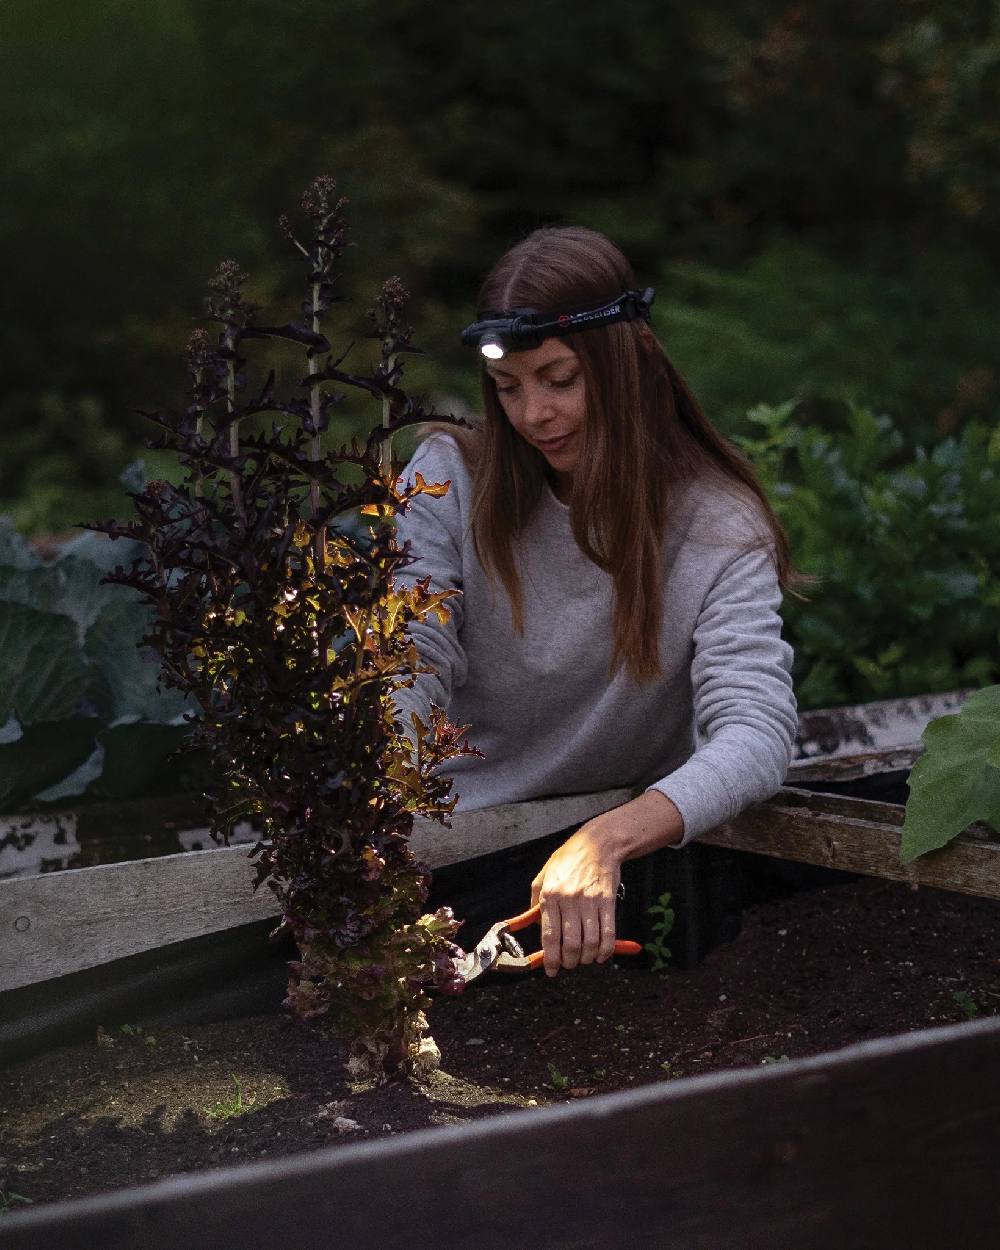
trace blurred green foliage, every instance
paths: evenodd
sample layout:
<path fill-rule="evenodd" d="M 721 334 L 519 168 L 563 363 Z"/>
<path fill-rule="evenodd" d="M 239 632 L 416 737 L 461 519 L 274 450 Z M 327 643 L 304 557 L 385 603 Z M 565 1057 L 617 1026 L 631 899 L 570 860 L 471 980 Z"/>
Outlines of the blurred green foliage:
<path fill-rule="evenodd" d="M 292 301 L 275 248 L 277 217 L 317 171 L 330 170 L 349 196 L 358 250 L 343 279 L 362 314 L 384 276 L 398 272 L 415 292 L 414 315 L 430 359 L 411 367 L 411 387 L 475 402 L 475 378 L 456 341 L 486 267 L 512 239 L 542 222 L 580 221 L 605 230 L 627 249 L 644 281 L 663 279 L 657 315 L 679 366 L 704 388 L 711 410 L 732 420 L 758 399 L 831 390 L 895 412 L 909 441 L 996 408 L 996 382 L 985 343 L 998 318 L 991 282 L 999 256 L 1000 18 L 992 0 L 969 0 L 957 8 L 939 0 L 753 0 L 665 6 L 661 0 L 577 1 L 571 12 L 553 0 L 511 0 L 505 5 L 414 5 L 407 0 L 343 0 L 325 7 L 294 0 L 147 0 L 7 0 L 0 10 L 6 184 L 0 207 L 1 505 L 35 533 L 122 506 L 102 504 L 147 431 L 132 409 L 176 402 L 186 382 L 180 356 L 209 274 L 230 255 L 252 274 L 250 295 L 272 308 Z"/>
<path fill-rule="evenodd" d="M 975 422 L 928 448 L 906 449 L 902 434 L 890 418 L 858 405 L 831 406 L 828 430 L 801 421 L 795 401 L 777 405 L 760 405 L 747 415 L 756 433 L 739 441 L 754 459 L 787 532 L 800 570 L 819 579 L 805 600 L 787 596 L 783 609 L 787 636 L 795 651 L 793 675 L 801 708 L 813 708 L 986 685 L 1000 678 L 1000 452 L 1000 431 Z"/>
<path fill-rule="evenodd" d="M 92 798 L 118 798 L 166 792 L 191 784 L 198 767 L 171 758 L 188 736 L 184 716 L 191 706 L 177 691 L 159 689 L 160 665 L 153 651 L 140 645 L 151 626 L 151 610 L 132 589 L 101 582 L 119 563 L 128 568 L 143 550 L 131 539 L 114 544 L 93 532 L 81 534 L 62 546 L 53 559 L 43 563 L 6 519 L 0 519 L 0 811 L 87 795 Z"/>
<path fill-rule="evenodd" d="M 799 418 L 825 423 L 829 398 L 855 402 L 895 414 L 908 445 L 935 440 L 972 420 L 1000 422 L 1000 379 L 994 365 L 1000 320 L 1000 291 L 983 259 L 955 247 L 921 253 L 901 272 L 889 275 L 838 266 L 813 245 L 778 237 L 744 265 L 723 268 L 690 262 L 671 265 L 663 282 L 664 298 L 654 306 L 654 321 L 669 355 L 676 361 L 711 416 L 730 432 L 745 432 L 746 399 L 776 403 L 791 393 L 799 397 Z"/>

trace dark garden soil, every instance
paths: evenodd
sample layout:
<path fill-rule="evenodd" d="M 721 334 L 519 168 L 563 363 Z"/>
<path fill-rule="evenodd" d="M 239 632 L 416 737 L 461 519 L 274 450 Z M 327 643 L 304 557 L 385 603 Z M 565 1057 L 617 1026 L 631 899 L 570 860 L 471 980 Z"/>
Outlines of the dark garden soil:
<path fill-rule="evenodd" d="M 0 1210 L 90 1194 L 180 1173 L 479 1118 L 712 1071 L 781 1062 L 868 1039 L 1000 1012 L 1000 904 L 873 880 L 855 880 L 756 906 L 745 914 L 742 933 L 693 970 L 657 973 L 627 962 L 545 977 L 484 980 L 456 999 L 437 999 L 431 1010 L 432 1031 L 443 1052 L 442 1069 L 422 1085 L 393 1080 L 377 1088 L 352 1083 L 342 1069 L 343 1049 L 322 1027 L 300 1025 L 279 1013 L 181 1029 L 175 1026 L 107 1030 L 88 1042 L 14 1065 L 0 1076 Z"/>

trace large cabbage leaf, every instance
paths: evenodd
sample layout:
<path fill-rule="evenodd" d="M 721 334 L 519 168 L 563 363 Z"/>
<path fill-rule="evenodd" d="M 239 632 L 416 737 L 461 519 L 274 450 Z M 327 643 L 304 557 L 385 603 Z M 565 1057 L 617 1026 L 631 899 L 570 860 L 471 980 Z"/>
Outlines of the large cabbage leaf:
<path fill-rule="evenodd" d="M 948 843 L 972 823 L 983 820 L 1000 833 L 1000 686 L 994 685 L 971 694 L 958 713 L 934 719 L 924 731 L 925 754 L 915 763 L 909 778 L 910 791 L 902 833 L 901 858 L 906 862 Z"/>

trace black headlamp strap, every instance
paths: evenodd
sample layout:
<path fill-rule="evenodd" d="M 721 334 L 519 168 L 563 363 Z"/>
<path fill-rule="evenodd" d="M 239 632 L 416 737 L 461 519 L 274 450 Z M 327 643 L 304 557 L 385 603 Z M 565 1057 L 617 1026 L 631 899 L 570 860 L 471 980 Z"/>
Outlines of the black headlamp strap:
<path fill-rule="evenodd" d="M 655 295 L 652 287 L 642 291 L 632 290 L 605 304 L 562 313 L 534 314 L 532 320 L 534 327 L 546 334 L 570 333 L 576 330 L 611 324 L 621 321 L 629 321 L 639 318 L 649 319 L 649 308 Z"/>
<path fill-rule="evenodd" d="M 640 318 L 649 321 L 649 309 L 655 293 L 652 287 L 641 291 L 631 290 L 607 302 L 563 311 L 542 313 L 530 308 L 483 311 L 475 322 L 462 332 L 462 342 L 469 346 L 477 346 L 487 355 L 493 354 L 488 347 L 499 356 L 510 350 L 523 350 L 538 346 L 546 337 L 567 335 L 577 331 Z"/>

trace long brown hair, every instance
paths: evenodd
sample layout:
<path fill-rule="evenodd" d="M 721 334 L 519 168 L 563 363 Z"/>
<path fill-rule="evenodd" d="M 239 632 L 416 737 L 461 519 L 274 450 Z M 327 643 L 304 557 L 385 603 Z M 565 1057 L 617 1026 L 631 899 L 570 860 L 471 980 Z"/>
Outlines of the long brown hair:
<path fill-rule="evenodd" d="M 716 431 L 645 322 L 633 320 L 566 336 L 565 342 L 579 357 L 586 390 L 586 416 L 581 453 L 573 473 L 569 520 L 575 540 L 589 558 L 612 577 L 614 586 L 612 674 L 624 665 L 636 683 L 648 682 L 660 673 L 658 646 L 661 622 L 662 550 L 670 503 L 679 485 L 707 475 L 723 480 L 735 493 L 754 498 L 770 532 L 764 536 L 783 588 L 795 582 L 787 538 L 746 456 Z M 516 541 L 543 491 L 547 466 L 544 457 L 515 431 L 503 412 L 492 377 L 483 368 L 482 385 L 485 421 L 474 433 L 453 430 L 473 474 L 474 492 L 471 523 L 476 552 L 489 577 L 502 583 L 510 599 L 515 629 L 523 634 L 523 593 L 516 562 Z M 636 286 L 631 267 L 619 249 L 601 233 L 582 227 L 547 227 L 537 230 L 504 254 L 489 273 L 479 293 L 479 309 L 531 308 L 544 312 L 609 300 Z"/>

